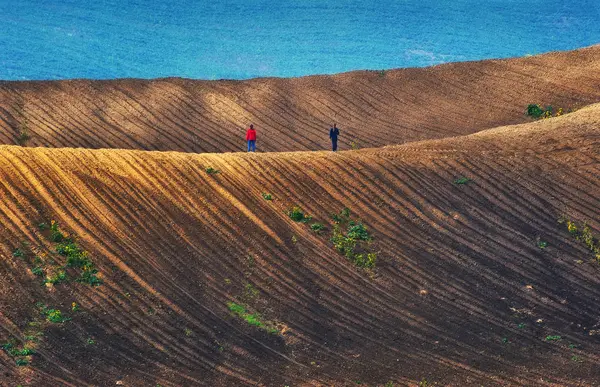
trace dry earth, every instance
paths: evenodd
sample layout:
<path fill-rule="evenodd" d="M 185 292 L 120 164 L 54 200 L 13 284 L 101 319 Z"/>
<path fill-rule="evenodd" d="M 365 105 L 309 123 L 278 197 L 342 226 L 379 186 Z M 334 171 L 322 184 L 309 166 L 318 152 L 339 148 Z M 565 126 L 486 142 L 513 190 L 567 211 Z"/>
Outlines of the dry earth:
<path fill-rule="evenodd" d="M 1 83 L 0 139 L 13 144 L 19 120 L 25 116 L 33 147 L 0 146 L 0 342 L 36 350 L 34 355 L 16 356 L 0 350 L 1 386 L 238 386 L 242 385 L 287 386 L 421 385 L 456 386 L 600 386 L 600 266 L 584 243 L 573 238 L 559 217 L 587 223 L 594 234 L 600 236 L 600 103 L 560 117 L 485 130 L 490 127 L 526 121 L 522 111 L 530 101 L 566 106 L 600 101 L 600 47 L 521 59 L 445 65 L 427 69 L 395 70 L 383 74 L 358 72 L 329 77 L 207 82 L 180 80 L 90 82 Z M 161 149 L 195 152 L 236 150 L 239 127 L 252 119 L 262 130 L 264 150 L 317 149 L 327 145 L 319 136 L 334 112 L 346 118 L 338 121 L 365 145 L 384 147 L 343 152 L 316 152 L 203 154 L 147 151 Z M 73 281 L 48 286 L 31 270 L 42 266 L 46 275 L 65 261 L 40 225 L 54 220 L 88 252 L 103 283 L 96 287 Z M 358 269 L 335 249 L 330 241 L 333 224 L 331 216 L 346 207 L 368 227 L 378 259 L 375 270 Z M 238 302 L 280 331 L 277 335 L 251 325 L 229 311 L 227 302 Z M 297 204 L 327 228 L 319 234 L 289 218 L 285 211 Z M 44 306 L 72 319 L 61 323 L 47 322 Z M 208 140 L 193 142 L 200 127 Z M 460 176 L 472 179 L 467 185 L 453 183 Z M 16 366 L 16 358 L 30 360 L 28 366 Z M 72 147 L 137 149 L 76 149 Z M 208 167 L 221 171 L 208 175 Z M 77 270 L 66 270 L 73 279 Z"/>

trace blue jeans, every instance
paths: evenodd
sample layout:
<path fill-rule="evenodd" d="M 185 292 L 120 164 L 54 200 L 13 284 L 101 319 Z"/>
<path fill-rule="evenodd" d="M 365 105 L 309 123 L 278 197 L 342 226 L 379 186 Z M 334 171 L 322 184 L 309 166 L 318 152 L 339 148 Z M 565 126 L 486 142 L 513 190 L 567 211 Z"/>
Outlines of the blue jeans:
<path fill-rule="evenodd" d="M 332 149 L 333 151 L 337 151 L 337 138 L 333 139 L 332 137 Z"/>
<path fill-rule="evenodd" d="M 256 150 L 256 140 L 248 140 L 247 142 L 248 152 L 255 152 Z"/>

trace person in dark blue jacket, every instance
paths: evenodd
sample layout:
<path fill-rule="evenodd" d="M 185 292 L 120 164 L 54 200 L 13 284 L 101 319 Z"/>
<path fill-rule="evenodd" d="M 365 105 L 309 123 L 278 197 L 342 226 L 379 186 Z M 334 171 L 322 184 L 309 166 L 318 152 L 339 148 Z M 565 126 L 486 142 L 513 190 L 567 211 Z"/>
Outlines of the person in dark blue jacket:
<path fill-rule="evenodd" d="M 337 151 L 337 140 L 340 132 L 335 123 L 334 123 L 329 132 L 329 136 L 332 142 L 332 149 L 334 152 Z"/>

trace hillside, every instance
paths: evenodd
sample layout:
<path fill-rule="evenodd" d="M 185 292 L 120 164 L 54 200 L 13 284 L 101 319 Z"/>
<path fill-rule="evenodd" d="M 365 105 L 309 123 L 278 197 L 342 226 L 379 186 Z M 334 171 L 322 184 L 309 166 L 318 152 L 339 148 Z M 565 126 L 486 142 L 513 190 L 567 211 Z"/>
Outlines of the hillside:
<path fill-rule="evenodd" d="M 291 79 L 256 79 L 244 81 L 206 81 L 179 79 L 90 81 L 86 80 L 36 82 L 0 82 L 0 144 L 14 145 L 21 141 L 29 146 L 138 149 L 143 150 L 166 150 L 198 153 L 239 151 L 244 149 L 244 130 L 251 121 L 257 126 L 259 135 L 258 146 L 260 151 L 329 150 L 327 130 L 335 120 L 342 130 L 341 149 L 350 149 L 353 142 L 359 148 L 373 147 L 473 133 L 485 129 L 528 121 L 524 114 L 525 107 L 531 103 L 563 107 L 565 111 L 600 101 L 600 45 L 584 49 L 515 59 L 447 64 L 428 68 L 380 71 L 359 71 L 329 76 L 314 76 Z"/>
<path fill-rule="evenodd" d="M 600 235 L 600 104 L 558 118 L 488 130 L 468 136 L 347 152 L 312 152 L 253 154 L 199 154 L 145 151 L 0 147 L 1 198 L 0 341 L 35 347 L 30 366 L 15 366 L 15 358 L 0 350 L 3 385 L 128 386 L 338 385 L 415 385 L 421 381 L 440 386 L 598 386 L 600 378 L 600 266 L 584 243 L 573 238 L 558 218 L 587 223 L 596 236 Z M 53 220 L 87 252 L 103 283 L 96 287 L 72 281 L 43 286 L 41 280 L 65 261 L 45 226 Z M 330 241 L 333 225 L 331 216 L 346 207 L 375 237 L 369 249 L 378 255 L 375 270 L 358 269 L 335 249 Z M 504 121 L 520 120 L 522 104 L 542 97 L 538 79 L 529 80 L 530 93 L 518 91 L 493 104 L 466 126 L 463 114 L 482 111 L 484 101 L 471 97 L 475 104 L 449 116 L 445 130 L 460 133 Z M 493 68 L 552 62 L 568 82 L 554 84 L 556 100 L 593 98 L 594 79 L 573 84 L 588 62 L 572 73 L 560 66 L 561 53 L 537 58 L 485 63 L 487 74 Z M 124 142 L 106 134 L 84 140 L 75 134 L 59 137 L 45 130 L 47 145 L 162 148 L 147 137 L 150 124 L 139 128 L 143 142 Z M 306 224 L 293 222 L 285 211 L 297 205 L 327 227 L 318 235 Z M 279 333 L 271 333 L 248 323 L 228 309 L 228 301 L 241 305 Z M 163 146 L 183 150 L 231 150 L 232 144 L 215 140 L 206 148 L 185 145 L 183 134 Z M 169 80 L 152 82 L 128 81 L 145 92 L 170 85 L 189 87 L 188 81 Z M 314 114 L 305 125 L 312 140 L 326 119 Z M 474 95 L 500 95 L 488 77 L 481 88 L 473 87 Z M 475 64 L 458 64 L 423 70 L 435 80 L 436 74 Z M 217 88 L 233 85 L 275 84 L 284 80 L 212 83 Z M 378 128 L 391 128 L 382 123 L 368 132 L 370 145 L 382 145 Z M 53 308 L 72 320 L 56 324 L 48 321 Z M 84 84 L 72 83 L 37 85 L 30 92 Z M 422 134 L 402 128 L 388 140 L 399 142 L 406 132 L 417 138 Z M 56 119 L 69 122 L 68 106 L 56 107 Z M 522 69 L 508 78 L 517 83 L 531 74 Z M 410 109 L 395 113 L 435 120 Z M 330 78 L 339 83 L 359 75 L 348 74 Z M 297 141 L 292 148 L 311 147 L 310 142 Z M 4 90 L 34 84 L 3 84 Z M 389 73 L 391 79 L 402 79 L 404 71 Z M 76 125 L 88 126 L 87 112 Z M 454 183 L 463 176 L 472 180 L 464 185 Z M 550 82 L 556 78 L 535 67 Z M 301 84 L 321 77 L 289 81 Z M 35 267 L 45 270 L 41 277 L 33 273 Z M 273 201 L 264 200 L 262 193 L 271 193 Z M 221 173 L 207 174 L 209 166 Z M 67 269 L 72 279 L 78 271 Z"/>

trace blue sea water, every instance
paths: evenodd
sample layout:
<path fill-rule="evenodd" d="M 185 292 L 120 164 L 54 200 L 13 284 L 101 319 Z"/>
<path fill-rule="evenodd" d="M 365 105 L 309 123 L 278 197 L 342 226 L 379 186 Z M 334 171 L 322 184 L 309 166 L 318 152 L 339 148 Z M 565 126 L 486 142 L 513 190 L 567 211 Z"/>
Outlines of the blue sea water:
<path fill-rule="evenodd" d="M 338 72 L 360 69 L 383 69 L 432 65 L 446 62 L 518 56 L 578 48 L 600 43 L 600 0 L 278 0 L 94 0 L 0 0 L 0 80 L 84 78 L 104 79 L 130 77 L 150 78 L 172 76 L 206 79 L 230 78 L 239 79 L 263 76 L 285 77 Z"/>

